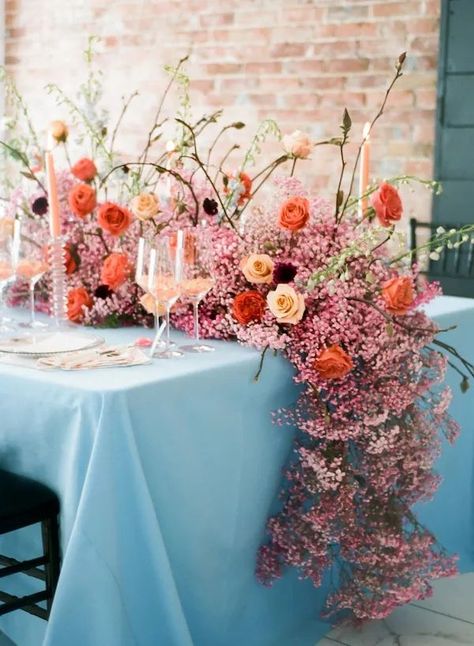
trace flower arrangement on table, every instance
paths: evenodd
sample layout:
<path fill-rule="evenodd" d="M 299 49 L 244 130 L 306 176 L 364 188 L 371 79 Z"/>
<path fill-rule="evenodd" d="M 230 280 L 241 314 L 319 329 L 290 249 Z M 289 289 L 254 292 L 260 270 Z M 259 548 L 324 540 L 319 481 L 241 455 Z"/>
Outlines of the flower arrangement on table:
<path fill-rule="evenodd" d="M 285 566 L 295 567 L 318 586 L 328 569 L 337 568 L 336 583 L 327 600 L 327 613 L 336 616 L 343 611 L 357 621 L 387 616 L 397 606 L 430 595 L 432 579 L 455 573 L 455 562 L 411 511 L 415 502 L 432 497 L 439 480 L 432 467 L 440 449 L 440 431 L 452 442 L 459 430 L 448 414 L 450 390 L 442 386 L 449 353 L 454 356 L 464 391 L 474 367 L 437 335 L 442 331 L 419 307 L 440 293 L 439 285 L 419 282 L 417 269 L 394 226 L 404 215 L 397 186 L 406 176 L 368 185 L 369 137 L 386 104 L 391 88 L 402 73 L 405 56 L 401 56 L 377 116 L 366 128 L 347 187 L 345 151 L 353 124 L 345 109 L 339 136 L 318 143 L 299 131 L 282 138 L 283 153 L 259 172 L 249 172 L 267 135 L 280 135 L 276 123 L 266 121 L 256 134 L 240 167 L 231 173 L 225 166 L 228 154 L 218 163 L 211 161 L 216 142 L 227 132 L 244 127 L 240 122 L 221 126 L 203 158 L 198 137 L 219 121 L 220 111 L 191 124 L 188 111 L 187 81 L 180 64 L 170 73 L 181 89 L 183 110 L 176 119 L 180 134 L 168 149 L 157 153 L 152 147 L 159 134 L 160 107 L 143 152 L 135 161 L 120 162 L 112 151 L 117 127 L 112 130 L 110 147 L 105 142 L 106 128 L 96 109 L 98 86 L 91 75 L 82 96 L 91 103 L 85 111 L 59 93 L 62 101 L 85 123 L 94 155 L 75 162 L 57 175 L 64 233 L 68 236 L 69 315 L 72 320 L 95 325 L 141 324 L 147 317 L 145 302 L 131 277 L 138 235 L 151 236 L 205 220 L 211 239 L 216 284 L 201 307 L 201 326 L 204 336 L 238 340 L 261 350 L 260 375 L 267 351 L 281 352 L 295 367 L 295 381 L 303 386 L 295 409 L 277 411 L 276 423 L 297 427 L 294 456 L 286 472 L 280 511 L 268 521 L 268 541 L 258 552 L 257 576 L 267 585 L 282 575 Z M 316 145 L 335 146 L 342 163 L 334 201 L 312 195 L 295 176 L 295 166 L 308 158 Z M 8 141 L 5 149 L 20 161 L 35 189 L 27 198 L 23 187 L 14 190 L 9 208 L 42 218 L 48 211 L 48 197 L 27 153 Z M 428 254 L 458 243 L 452 232 L 442 230 L 422 249 Z M 182 304 L 172 316 L 176 328 L 192 330 L 192 309 Z M 271 196 L 263 206 L 254 198 L 276 169 L 286 169 L 272 184 Z M 66 146 L 68 134 L 65 124 L 55 124 L 54 136 L 59 146 Z M 356 167 L 363 160 L 358 195 L 354 195 Z M 471 244 L 472 226 L 461 231 L 462 241 Z"/>

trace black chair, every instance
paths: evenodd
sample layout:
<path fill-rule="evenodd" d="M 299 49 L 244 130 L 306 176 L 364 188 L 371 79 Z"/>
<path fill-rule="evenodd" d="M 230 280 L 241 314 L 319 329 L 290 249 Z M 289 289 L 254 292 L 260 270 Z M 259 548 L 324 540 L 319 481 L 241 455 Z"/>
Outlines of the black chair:
<path fill-rule="evenodd" d="M 432 279 L 440 281 L 446 294 L 474 297 L 474 245 L 467 241 L 459 246 L 451 248 L 445 246 L 439 255 L 439 260 L 431 259 L 425 264 L 420 267 L 420 273 L 427 275 Z M 420 244 L 424 244 L 437 236 L 436 231 L 441 225 L 446 231 L 454 229 L 459 233 L 453 235 L 451 242 L 455 243 L 461 240 L 462 235 L 460 231 L 463 225 L 420 222 L 414 218 L 410 218 L 410 248 L 412 252 L 412 263 L 419 261 L 415 250 Z"/>
<path fill-rule="evenodd" d="M 20 572 L 45 582 L 45 589 L 39 592 L 19 597 L 0 590 L 0 616 L 12 611 L 20 609 L 46 620 L 48 619 L 59 575 L 60 561 L 58 518 L 60 505 L 57 495 L 48 487 L 37 481 L 0 469 L 0 534 L 9 533 L 41 522 L 43 549 L 43 556 L 23 561 L 19 561 L 11 557 L 0 555 L 0 579 Z M 46 609 L 36 604 L 46 601 Z"/>

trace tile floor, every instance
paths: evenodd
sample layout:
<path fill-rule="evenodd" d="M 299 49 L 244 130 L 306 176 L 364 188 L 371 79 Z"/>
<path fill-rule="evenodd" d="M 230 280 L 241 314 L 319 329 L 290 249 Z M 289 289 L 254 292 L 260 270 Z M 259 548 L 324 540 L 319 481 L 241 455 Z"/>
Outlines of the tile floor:
<path fill-rule="evenodd" d="M 315 646 L 457 646 L 461 645 L 474 646 L 474 572 L 451 579 L 440 580 L 434 584 L 435 592 L 431 599 L 406 606 L 395 611 L 388 620 L 372 622 L 362 629 L 335 628 Z M 14 644 L 0 632 L 0 646 L 14 646 Z"/>
<path fill-rule="evenodd" d="M 385 621 L 375 621 L 360 630 L 344 628 L 336 628 L 317 644 L 317 646 L 334 646 L 338 644 L 345 646 L 446 646 L 467 645 L 474 646 L 474 572 L 451 579 L 440 580 L 434 584 L 435 591 L 433 597 L 428 600 L 411 604 L 397 610 Z"/>

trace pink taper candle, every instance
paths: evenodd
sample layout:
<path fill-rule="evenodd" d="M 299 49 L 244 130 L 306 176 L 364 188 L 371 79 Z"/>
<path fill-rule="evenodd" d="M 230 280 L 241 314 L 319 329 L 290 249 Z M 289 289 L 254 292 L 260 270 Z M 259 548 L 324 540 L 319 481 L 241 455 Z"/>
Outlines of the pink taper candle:
<path fill-rule="evenodd" d="M 369 183 L 370 148 L 370 123 L 367 122 L 364 127 L 363 132 L 363 137 L 365 140 L 362 147 L 360 165 L 359 188 L 359 196 L 362 196 L 367 190 Z M 368 207 L 368 198 L 366 197 L 360 200 L 359 207 L 360 218 L 364 216 Z"/>
<path fill-rule="evenodd" d="M 56 177 L 54 167 L 54 160 L 51 152 L 47 151 L 45 154 L 45 160 L 47 179 L 49 213 L 50 231 L 52 237 L 56 238 L 61 235 L 60 214 L 60 208 L 58 196 Z"/>

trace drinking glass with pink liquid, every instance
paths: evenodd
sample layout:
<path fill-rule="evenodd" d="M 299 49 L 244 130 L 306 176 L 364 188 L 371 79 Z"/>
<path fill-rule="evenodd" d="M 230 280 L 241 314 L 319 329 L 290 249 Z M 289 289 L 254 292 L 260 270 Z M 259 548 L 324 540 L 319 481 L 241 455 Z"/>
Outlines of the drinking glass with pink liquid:
<path fill-rule="evenodd" d="M 4 299 L 6 287 L 15 279 L 16 266 L 18 255 L 18 245 L 20 229 L 18 221 L 7 218 L 0 218 L 0 333 L 7 333 L 15 330 L 15 326 L 11 320 L 3 314 L 4 306 Z"/>
<path fill-rule="evenodd" d="M 35 235 L 35 230 L 29 227 L 28 232 L 21 235 L 20 240 L 18 260 L 16 267 L 16 277 L 28 283 L 30 298 L 30 321 L 21 325 L 28 328 L 39 329 L 48 327 L 47 324 L 36 319 L 35 305 L 35 288 L 39 281 L 49 269 L 48 256 L 48 252 L 46 247 L 38 241 L 40 237 Z"/>
<path fill-rule="evenodd" d="M 178 350 L 173 349 L 170 338 L 170 312 L 172 307 L 180 297 L 181 291 L 182 245 L 183 235 L 179 230 L 175 235 L 162 237 L 157 240 L 150 252 L 150 257 L 148 279 L 148 291 L 152 294 L 156 301 L 164 305 L 166 309 L 166 343 L 164 349 L 158 352 L 156 356 L 160 358 L 171 358 L 180 357 L 184 354 Z"/>
<path fill-rule="evenodd" d="M 181 297 L 191 302 L 193 306 L 194 328 L 194 337 L 195 343 L 181 347 L 184 351 L 201 353 L 214 351 L 214 347 L 200 342 L 199 323 L 199 304 L 215 284 L 212 267 L 208 233 L 205 228 L 198 227 L 184 231 L 183 248 L 183 267 L 181 283 Z"/>

